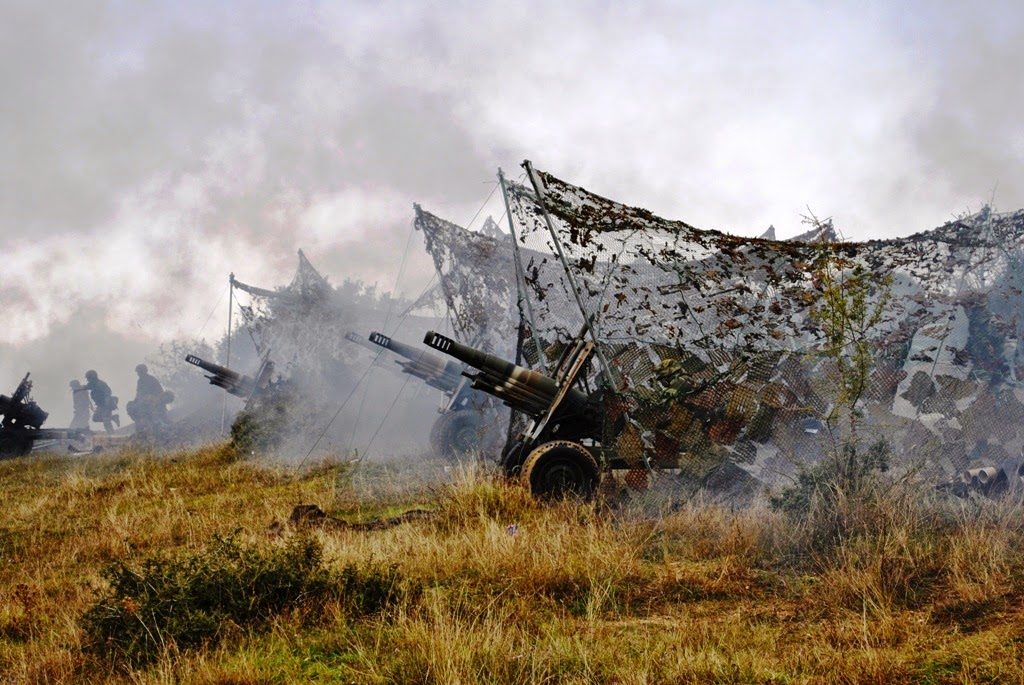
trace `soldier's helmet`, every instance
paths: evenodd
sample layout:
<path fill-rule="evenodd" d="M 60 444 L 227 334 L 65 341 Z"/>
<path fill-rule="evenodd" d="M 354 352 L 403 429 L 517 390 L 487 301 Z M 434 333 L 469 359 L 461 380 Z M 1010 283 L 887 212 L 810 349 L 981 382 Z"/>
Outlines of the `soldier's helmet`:
<path fill-rule="evenodd" d="M 86 379 L 90 381 L 95 380 L 98 378 L 98 373 L 94 370 L 88 370 L 85 375 Z"/>
<path fill-rule="evenodd" d="M 139 363 L 135 368 L 136 373 L 140 374 L 140 375 L 148 373 L 148 367 L 144 364 Z"/>
<path fill-rule="evenodd" d="M 71 388 L 76 390 L 81 388 L 81 383 L 77 380 L 71 380 L 69 384 Z"/>

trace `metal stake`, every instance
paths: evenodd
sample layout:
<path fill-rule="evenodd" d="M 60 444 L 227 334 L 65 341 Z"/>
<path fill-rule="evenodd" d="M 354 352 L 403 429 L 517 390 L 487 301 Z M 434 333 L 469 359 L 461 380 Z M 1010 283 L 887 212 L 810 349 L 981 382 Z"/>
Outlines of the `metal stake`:
<path fill-rule="evenodd" d="M 521 257 L 513 219 L 509 204 L 505 179 L 503 172 L 499 167 L 498 175 L 506 210 L 513 247 L 513 253 L 517 279 L 518 302 L 521 312 L 524 302 L 528 321 L 538 355 L 541 368 L 547 369 L 547 360 L 539 337 L 531 304 L 526 286 L 525 275 L 523 270 Z"/>
<path fill-rule="evenodd" d="M 605 381 L 608 387 L 613 390 L 616 388 L 614 377 L 603 353 L 602 346 L 590 317 L 583 303 L 579 288 L 562 249 L 561 241 L 555 231 L 553 223 L 545 205 L 543 185 L 537 177 L 530 161 L 526 160 L 523 165 L 527 172 L 538 198 L 540 206 L 553 241 L 557 253 L 570 284 L 575 299 L 583 317 L 584 323 L 595 344 L 595 348 Z"/>

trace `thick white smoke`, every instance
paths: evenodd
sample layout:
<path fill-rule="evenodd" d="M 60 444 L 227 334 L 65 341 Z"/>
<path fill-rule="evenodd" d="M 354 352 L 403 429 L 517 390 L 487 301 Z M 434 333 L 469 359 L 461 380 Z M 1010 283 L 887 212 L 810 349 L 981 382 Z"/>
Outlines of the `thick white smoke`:
<path fill-rule="evenodd" d="M 0 80 L 5 86 L 0 116 L 0 384 L 7 393 L 26 370 L 39 379 L 35 393 L 56 426 L 68 419 L 67 372 L 106 368 L 113 383 L 132 386 L 135 361 L 170 336 L 220 336 L 224 315 L 205 325 L 232 272 L 257 284 L 286 282 L 299 246 L 337 283 L 350 276 L 391 289 L 404 258 L 414 200 L 465 225 L 478 209 L 500 164 L 514 177 L 518 161 L 528 157 L 596 191 L 702 226 L 755 235 L 774 223 L 781 238 L 797 233 L 806 204 L 857 239 L 914 233 L 994 198 L 1001 210 L 1024 206 L 1024 128 L 1015 114 L 1024 10 L 1012 3 L 909 3 L 892 10 L 882 5 L 742 2 L 701 6 L 530 2 L 496 5 L 466 2 L 353 4 L 156 2 L 141 5 L 99 0 L 39 4 L 18 0 L 6 4 L 0 28 Z M 426 284 L 432 266 L 414 241 L 399 288 L 412 297 Z"/>

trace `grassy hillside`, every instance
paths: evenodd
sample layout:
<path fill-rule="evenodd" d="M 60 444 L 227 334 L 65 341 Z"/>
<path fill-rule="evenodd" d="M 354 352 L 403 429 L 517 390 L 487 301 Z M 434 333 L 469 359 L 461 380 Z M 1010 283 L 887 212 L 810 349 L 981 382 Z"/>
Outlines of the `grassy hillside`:
<path fill-rule="evenodd" d="M 694 501 L 673 511 L 659 511 L 656 499 L 617 505 L 537 505 L 519 489 L 494 481 L 471 467 L 449 475 L 437 466 L 319 465 L 302 473 L 239 461 L 221 447 L 171 455 L 24 458 L 0 463 L 0 683 L 63 682 L 168 683 L 406 682 L 417 683 L 538 682 L 691 683 L 911 683 L 1024 682 L 1024 522 L 1018 503 L 941 500 L 908 485 L 801 516 L 780 514 L 758 505 L 735 511 Z M 410 509 L 429 509 L 433 515 L 377 530 L 341 526 L 303 527 L 287 522 L 294 505 L 313 503 L 349 523 L 386 518 Z"/>

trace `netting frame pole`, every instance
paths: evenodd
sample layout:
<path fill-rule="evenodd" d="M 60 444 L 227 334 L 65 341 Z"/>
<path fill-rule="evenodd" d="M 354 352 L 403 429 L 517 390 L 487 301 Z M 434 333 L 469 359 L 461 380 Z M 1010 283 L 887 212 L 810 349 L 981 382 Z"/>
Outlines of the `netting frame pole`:
<path fill-rule="evenodd" d="M 578 286 L 570 268 L 546 206 L 543 185 L 536 176 L 534 168 L 529 160 L 525 160 L 522 165 L 527 172 L 538 198 L 541 210 L 550 233 L 558 256 L 561 262 L 575 299 L 583 317 L 584 325 L 595 343 L 595 351 L 601 367 L 603 377 L 609 389 L 614 391 L 616 387 L 614 377 L 603 353 L 603 347 L 592 322 L 583 303 Z"/>
<path fill-rule="evenodd" d="M 224 366 L 230 368 L 230 358 L 233 311 L 233 293 L 235 281 L 235 277 L 232 271 L 229 276 L 229 296 L 228 319 L 227 331 L 226 354 Z M 221 432 L 223 435 L 226 431 L 226 413 L 227 395 L 225 394 L 222 405 L 222 419 Z"/>
<path fill-rule="evenodd" d="M 516 281 L 520 311 L 523 311 L 522 306 L 525 301 L 525 312 L 537 352 L 539 361 L 543 369 L 547 370 L 548 364 L 535 323 L 535 318 L 525 282 L 525 273 L 523 272 L 522 261 L 507 192 L 507 188 L 502 168 L 498 168 L 498 177 L 503 196 L 513 249 L 514 264 L 516 269 Z"/>

